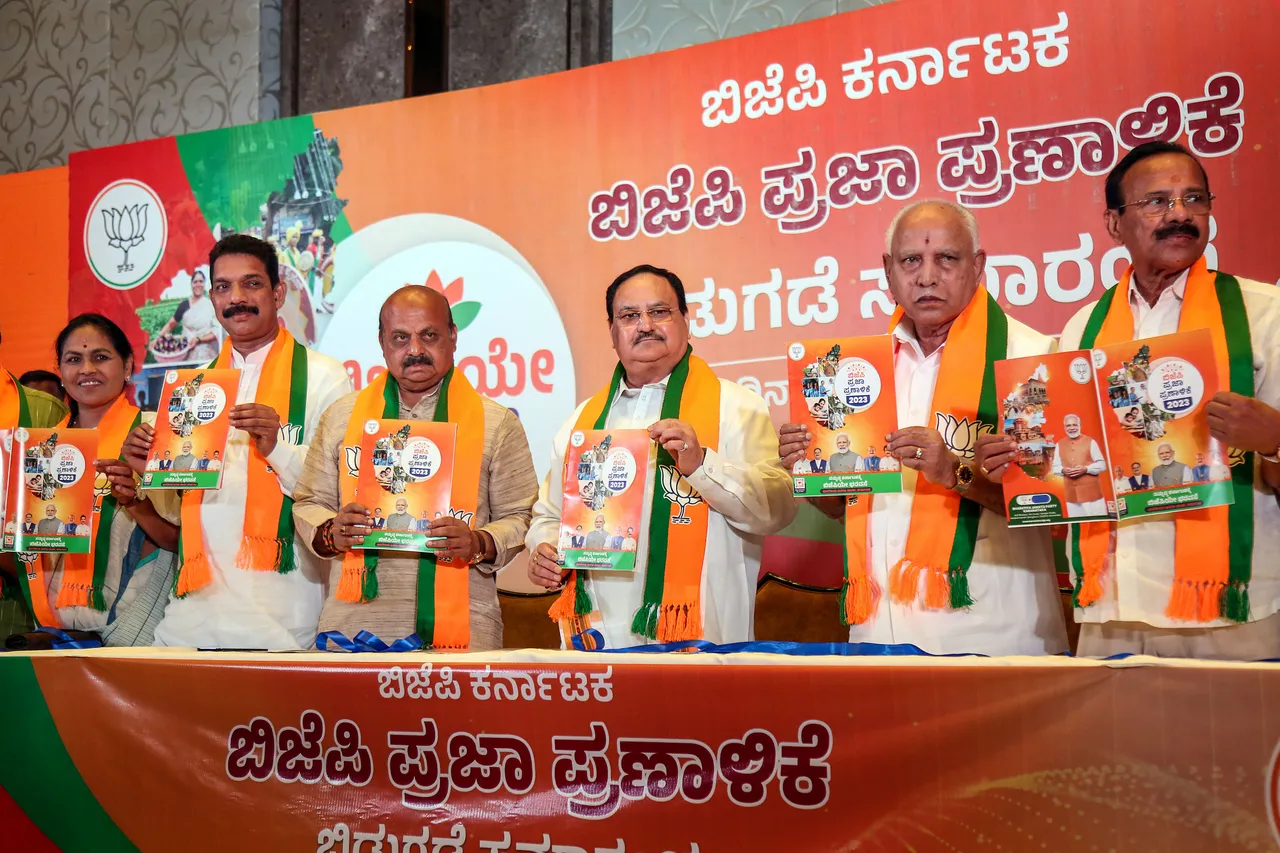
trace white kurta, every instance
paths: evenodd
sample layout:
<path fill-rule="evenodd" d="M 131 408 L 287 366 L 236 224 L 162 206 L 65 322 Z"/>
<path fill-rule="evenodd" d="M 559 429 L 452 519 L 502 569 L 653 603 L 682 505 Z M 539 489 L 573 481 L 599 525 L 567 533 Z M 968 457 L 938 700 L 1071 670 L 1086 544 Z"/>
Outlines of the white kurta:
<path fill-rule="evenodd" d="M 1009 529 L 1005 517 L 984 509 L 981 515 L 974 557 L 967 574 L 974 605 L 964 610 L 928 610 L 918 603 L 908 606 L 893 602 L 888 594 L 889 570 L 904 556 L 917 473 L 903 467 L 903 493 L 874 496 L 868 527 L 869 571 L 883 591 L 875 615 L 866 624 L 850 626 L 850 641 L 889 644 L 913 644 L 933 654 L 976 653 L 991 655 L 1056 654 L 1068 647 L 1048 528 Z M 894 330 L 895 378 L 899 426 L 937 427 L 932 400 L 945 345 L 926 357 L 912 333 L 900 325 Z M 1008 357 L 1015 358 L 1052 352 L 1053 340 L 1010 318 L 1008 324 Z"/>
<path fill-rule="evenodd" d="M 1117 526 L 1114 558 L 1109 558 L 1104 569 L 1104 595 L 1095 605 L 1074 610 L 1078 622 L 1138 622 L 1161 628 L 1208 628 L 1235 625 L 1227 620 L 1188 624 L 1165 616 L 1174 575 L 1175 520 L 1173 514 L 1121 520 Z M 1280 290 L 1271 285 L 1239 278 L 1252 339 L 1255 397 L 1270 406 L 1280 409 Z M 1280 611 L 1280 563 L 1274 557 L 1280 550 L 1280 509 L 1271 490 L 1262 485 L 1255 470 L 1253 574 L 1249 587 L 1252 622 Z M 1177 333 L 1188 273 L 1184 274 L 1160 295 L 1155 306 L 1149 306 L 1131 284 L 1128 296 L 1135 319 L 1134 340 Z M 1060 339 L 1063 350 L 1078 348 L 1094 303 L 1080 310 L 1067 324 Z M 1219 380 L 1225 387 L 1226 376 Z"/>
<path fill-rule="evenodd" d="M 720 437 L 718 450 L 707 449 L 703 465 L 686 479 L 708 503 L 710 511 L 701 589 L 704 638 L 713 643 L 743 642 L 753 637 L 754 602 L 764 536 L 784 528 L 796 514 L 791 478 L 779 463 L 777 438 L 764 399 L 738 384 L 721 379 Z M 648 548 L 648 531 L 657 454 L 648 467 L 642 522 L 638 534 L 635 572 L 585 571 L 592 599 L 601 617 L 596 625 L 610 649 L 647 644 L 651 641 L 630 631 L 632 618 L 642 603 Z M 554 544 L 559 540 L 564 459 L 569 437 L 586 402 L 582 403 L 554 437 L 551 470 L 541 486 L 526 544 L 531 550 L 543 542 Z M 647 429 L 660 419 L 667 379 L 636 389 L 621 386 L 605 424 L 610 429 Z"/>
<path fill-rule="evenodd" d="M 330 564 L 311 555 L 300 542 L 293 545 L 298 568 L 288 574 L 235 568 L 235 558 L 243 535 L 251 440 L 248 432 L 232 429 L 223 457 L 222 488 L 204 492 L 201 519 L 212 575 L 212 584 L 181 599 L 172 596 L 155 636 L 156 645 L 206 648 L 303 649 L 313 646 Z M 283 434 L 267 461 L 275 471 L 283 494 L 290 496 L 302 470 L 312 436 L 326 408 L 353 389 L 343 364 L 330 357 L 307 349 L 308 383 L 305 424 L 300 444 L 291 444 Z M 269 346 L 243 357 L 233 350 L 232 367 L 241 370 L 236 404 L 253 402 Z"/>

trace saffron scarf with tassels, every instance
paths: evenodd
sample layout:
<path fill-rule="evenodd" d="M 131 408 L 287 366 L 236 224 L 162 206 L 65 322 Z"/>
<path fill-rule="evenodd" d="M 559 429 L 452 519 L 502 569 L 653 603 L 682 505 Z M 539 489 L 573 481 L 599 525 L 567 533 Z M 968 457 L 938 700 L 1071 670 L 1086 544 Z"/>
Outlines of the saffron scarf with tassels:
<path fill-rule="evenodd" d="M 243 537 L 235 559 L 236 569 L 287 573 L 295 569 L 293 501 L 282 493 L 276 474 L 250 439 Z M 301 435 L 305 427 L 308 376 L 307 351 L 282 327 L 271 346 L 261 372 L 254 402 L 271 407 L 294 434 Z M 208 585 L 213 578 L 200 514 L 204 491 L 187 491 L 182 499 L 179 553 L 180 568 L 175 580 L 175 594 L 181 598 Z M 231 343 L 229 338 L 211 368 L 224 369 L 232 368 Z"/>
<path fill-rule="evenodd" d="M 659 446 L 652 495 L 643 601 L 633 618 L 630 632 L 662 643 L 703 638 L 701 583 L 710 512 L 706 503 L 678 472 L 674 459 L 666 449 Z M 720 423 L 720 381 L 705 361 L 694 356 L 690 346 L 668 379 L 660 419 L 678 418 L 690 425 L 703 448 L 718 448 Z M 548 614 L 574 637 L 589 628 L 593 604 L 580 570 L 574 570 Z M 624 369 L 619 362 L 608 387 L 585 404 L 574 429 L 605 429 L 609 411 L 624 378 Z"/>
<path fill-rule="evenodd" d="M 442 380 L 433 420 L 438 423 L 450 422 L 457 425 L 449 513 L 474 527 L 478 500 L 485 431 L 483 401 L 463 373 L 452 367 Z M 463 559 L 441 558 L 427 551 L 419 556 L 415 629 L 420 640 L 434 648 L 460 650 L 469 648 L 469 563 Z M 344 436 L 345 454 L 358 453 L 363 439 L 363 426 L 369 419 L 400 419 L 399 388 L 395 378 L 385 371 L 359 393 Z M 344 557 L 336 598 L 344 602 L 363 603 L 378 597 L 377 571 L 379 550 L 349 551 Z M 354 502 L 358 472 L 348 467 L 347 475 L 340 477 L 341 505 Z"/>
<path fill-rule="evenodd" d="M 1166 614 L 1170 619 L 1204 623 L 1222 618 L 1239 623 L 1249 620 L 1248 590 L 1253 560 L 1254 455 L 1249 451 L 1231 469 L 1234 504 L 1175 513 L 1174 579 Z M 1230 391 L 1245 397 L 1254 397 L 1251 333 L 1239 282 L 1230 275 L 1209 270 L 1203 255 L 1189 271 L 1181 307 L 1178 332 L 1207 327 L 1211 334 L 1219 383 L 1226 377 Z M 1076 568 L 1075 605 L 1088 608 L 1103 596 L 1105 567 L 1114 547 L 1114 522 L 1075 524 L 1071 534 L 1072 560 Z M 1133 340 L 1135 324 L 1128 296 L 1133 266 L 1129 267 L 1115 287 L 1105 293 L 1089 316 L 1080 346 L 1085 349 Z"/>
<path fill-rule="evenodd" d="M 115 515 L 120 507 L 108 488 L 96 510 L 97 520 L 92 552 L 88 554 L 64 554 L 62 583 L 55 604 L 56 608 L 89 607 L 102 613 L 107 610 L 104 598 L 104 584 L 109 561 L 111 529 Z M 99 459 L 120 459 L 124 440 L 141 422 L 141 411 L 130 403 L 122 393 L 112 404 L 97 426 Z M 33 610 L 40 609 L 37 601 L 46 587 L 44 574 L 52 570 L 53 555 L 43 555 L 39 579 L 31 582 Z M 57 427 L 69 426 L 69 414 Z"/>
<path fill-rule="evenodd" d="M 958 609 L 973 605 L 967 575 L 975 549 L 982 507 L 952 490 L 917 475 L 904 557 L 892 567 L 888 578 L 892 601 L 909 605 L 921 599 L 920 580 L 924 576 L 923 605 L 931 609 Z M 1007 358 L 1008 318 L 981 285 L 950 329 L 942 353 L 932 401 L 937 427 L 950 446 L 959 439 L 967 445 L 951 447 L 952 451 L 972 456 L 973 443 L 981 432 L 992 431 L 998 422 L 993 362 Z M 871 496 L 854 496 L 847 501 L 845 521 L 845 579 L 840 599 L 841 618 L 845 625 L 864 624 L 875 614 L 881 591 L 869 569 L 867 538 Z M 891 319 L 890 332 L 903 320 L 903 310 L 899 306 Z"/>

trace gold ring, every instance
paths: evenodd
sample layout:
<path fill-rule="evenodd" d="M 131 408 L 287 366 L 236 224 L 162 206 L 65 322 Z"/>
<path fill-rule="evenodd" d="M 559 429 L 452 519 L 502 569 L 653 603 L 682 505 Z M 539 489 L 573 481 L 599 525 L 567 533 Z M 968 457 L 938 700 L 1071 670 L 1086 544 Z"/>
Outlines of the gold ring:
<path fill-rule="evenodd" d="M 924 454 L 922 448 L 917 447 L 915 453 L 915 458 L 918 459 L 922 458 Z"/>
<path fill-rule="evenodd" d="M 684 441 L 683 443 L 682 441 L 682 452 L 687 452 L 689 448 L 688 442 Z"/>
<path fill-rule="evenodd" d="M 985 465 L 986 464 L 984 464 L 980 466 L 980 470 L 983 475 L 987 475 L 990 473 Z"/>

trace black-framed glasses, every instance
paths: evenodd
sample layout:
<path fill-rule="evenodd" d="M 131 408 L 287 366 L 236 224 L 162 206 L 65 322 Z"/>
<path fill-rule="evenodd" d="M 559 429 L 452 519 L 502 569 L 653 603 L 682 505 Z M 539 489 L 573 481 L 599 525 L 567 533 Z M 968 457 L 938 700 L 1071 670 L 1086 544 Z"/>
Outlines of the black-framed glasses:
<path fill-rule="evenodd" d="M 1194 215 L 1204 215 L 1210 212 L 1215 197 L 1210 193 L 1204 192 L 1191 192 L 1182 196 L 1172 197 L 1165 195 L 1155 195 L 1120 205 L 1117 210 L 1122 211 L 1125 207 L 1133 208 L 1144 215 L 1153 218 L 1162 217 L 1172 210 L 1175 204 L 1180 202 L 1188 213 Z"/>

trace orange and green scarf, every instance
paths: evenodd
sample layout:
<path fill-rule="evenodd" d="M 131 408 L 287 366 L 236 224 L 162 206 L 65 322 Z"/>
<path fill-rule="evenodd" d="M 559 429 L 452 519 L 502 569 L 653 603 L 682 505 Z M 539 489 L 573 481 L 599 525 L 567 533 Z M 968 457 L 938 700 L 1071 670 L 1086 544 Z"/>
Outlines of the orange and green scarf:
<path fill-rule="evenodd" d="M 659 446 L 651 509 L 643 601 L 633 618 L 631 633 L 662 642 L 703 638 L 701 584 L 710 511 L 707 504 L 679 473 L 674 459 L 666 449 Z M 720 382 L 709 366 L 689 348 L 668 379 L 660 419 L 678 418 L 691 426 L 703 448 L 718 448 L 720 423 Z M 573 570 L 548 615 L 560 624 L 573 637 L 589 628 L 593 604 L 580 570 Z M 624 378 L 624 369 L 619 362 L 608 387 L 586 403 L 576 423 L 575 429 L 605 429 L 609 411 Z"/>
<path fill-rule="evenodd" d="M 920 580 L 924 576 L 923 605 L 930 609 L 960 609 L 973 604 L 966 576 L 974 555 L 982 506 L 920 476 L 916 480 L 904 557 L 891 568 L 888 588 L 893 601 L 909 605 L 921 599 Z M 990 431 L 998 423 L 993 362 L 1007 358 L 1008 318 L 981 285 L 969 304 L 952 325 L 944 347 L 931 405 L 942 434 L 961 433 L 970 446 L 952 448 L 953 452 L 972 454 L 972 443 L 984 426 Z M 845 521 L 845 580 L 840 597 L 841 620 L 847 625 L 866 623 L 875 614 L 881 592 L 868 567 L 867 533 L 871 502 L 868 497 L 854 497 L 848 500 Z M 899 306 L 891 319 L 890 332 L 903 320 L 903 310 Z"/>
<path fill-rule="evenodd" d="M 293 500 L 282 493 L 276 474 L 254 444 L 250 442 L 243 537 L 234 563 L 240 569 L 288 573 L 296 568 L 294 549 Z M 270 407 L 277 413 L 287 413 L 284 423 L 293 427 L 289 432 L 301 435 L 305 427 L 308 374 L 306 349 L 282 327 L 268 353 L 257 387 L 255 402 Z M 182 597 L 206 587 L 213 580 L 200 513 L 204 491 L 187 491 L 182 498 L 179 556 L 180 569 L 175 579 L 175 595 Z M 231 343 L 228 338 L 211 368 L 224 369 L 232 366 Z"/>
<path fill-rule="evenodd" d="M 1222 618 L 1239 623 L 1249 621 L 1248 588 L 1253 560 L 1253 453 L 1245 452 L 1240 463 L 1231 468 L 1234 504 L 1176 513 L 1175 517 L 1174 579 L 1166 612 L 1168 618 L 1202 623 Z M 1252 347 L 1250 329 L 1239 282 L 1230 275 L 1209 270 L 1202 256 L 1189 271 L 1181 308 L 1178 332 L 1207 327 L 1212 337 L 1218 376 L 1227 378 L 1230 391 L 1245 397 L 1254 396 Z M 1103 596 L 1103 574 L 1109 557 L 1113 557 L 1115 523 L 1104 522 L 1073 525 L 1071 536 L 1072 560 L 1076 569 L 1075 606 L 1091 606 Z M 1134 320 L 1128 297 L 1132 265 L 1113 288 L 1103 295 L 1089 316 L 1080 346 L 1085 349 L 1133 340 Z"/>
<path fill-rule="evenodd" d="M 109 561 L 111 529 L 119 505 L 108 488 L 96 510 L 98 515 L 96 531 L 91 554 L 68 554 L 64 556 L 62 583 L 55 604 L 56 608 L 87 607 L 105 613 L 104 584 Z M 125 395 L 121 394 L 104 415 L 98 426 L 98 459 L 121 458 L 123 443 L 133 429 L 141 423 L 141 411 L 129 403 Z M 42 562 L 45 573 L 52 569 L 52 556 L 45 555 Z M 64 428 L 69 425 L 70 414 L 57 425 Z M 41 597 L 38 592 L 33 598 L 33 608 L 39 608 L 35 601 Z M 39 586 L 44 587 L 44 578 L 40 577 Z"/>
<path fill-rule="evenodd" d="M 485 431 L 483 402 L 464 374 L 452 367 L 442 380 L 433 422 L 457 424 L 457 431 L 449 512 L 474 527 L 478 500 Z M 427 552 L 419 556 L 415 626 L 418 637 L 435 649 L 465 649 L 469 647 L 469 562 L 460 559 L 442 558 Z M 359 393 L 344 436 L 345 453 L 358 452 L 363 439 L 363 424 L 370 419 L 398 419 L 400 415 L 398 382 L 385 371 Z M 353 603 L 364 603 L 378 597 L 377 567 L 380 552 L 372 549 L 361 552 L 349 551 L 344 557 L 336 599 Z M 350 470 L 340 478 L 341 505 L 354 502 L 357 474 Z"/>

